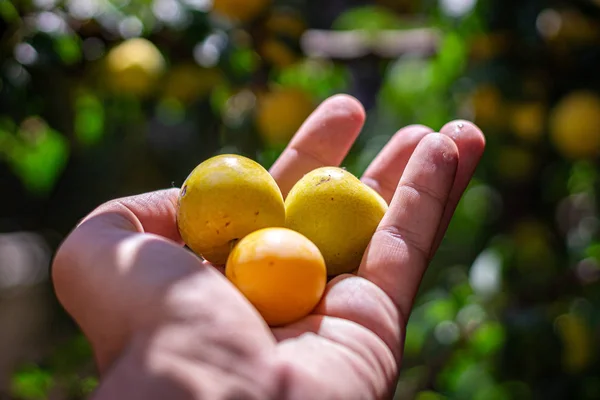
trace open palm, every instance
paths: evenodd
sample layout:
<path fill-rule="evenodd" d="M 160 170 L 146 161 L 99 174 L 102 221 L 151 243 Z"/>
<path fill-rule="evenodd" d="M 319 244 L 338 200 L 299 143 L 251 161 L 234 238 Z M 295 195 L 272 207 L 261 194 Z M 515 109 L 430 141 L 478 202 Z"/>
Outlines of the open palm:
<path fill-rule="evenodd" d="M 225 278 L 219 269 L 203 261 L 183 248 L 175 220 L 178 190 L 171 189 L 111 201 L 101 206 L 82 221 L 60 247 L 53 265 L 53 277 L 58 297 L 92 343 L 102 375 L 132 346 L 158 346 L 184 359 L 191 378 L 199 377 L 195 370 L 223 372 L 239 391 L 254 387 L 268 397 L 311 399 L 376 399 L 390 397 L 393 393 L 401 360 L 405 326 L 422 276 L 445 231 L 459 199 L 466 187 L 483 152 L 485 138 L 475 126 L 465 121 L 454 121 L 435 134 L 425 126 L 409 126 L 396 133 L 365 172 L 361 180 L 376 190 L 390 203 L 390 207 L 373 237 L 356 274 L 341 275 L 329 282 L 324 297 L 310 316 L 287 326 L 269 329 L 257 312 Z M 365 117 L 363 107 L 349 96 L 335 96 L 324 102 L 305 123 L 270 171 L 285 196 L 297 180 L 311 170 L 326 165 L 340 165 L 361 130 Z M 122 398 L 144 398 L 144 388 L 139 388 Z M 169 379 L 178 380 L 167 370 L 153 371 Z M 111 393 L 109 398 L 118 398 L 119 393 Z M 207 398 L 219 398 L 213 391 Z"/>

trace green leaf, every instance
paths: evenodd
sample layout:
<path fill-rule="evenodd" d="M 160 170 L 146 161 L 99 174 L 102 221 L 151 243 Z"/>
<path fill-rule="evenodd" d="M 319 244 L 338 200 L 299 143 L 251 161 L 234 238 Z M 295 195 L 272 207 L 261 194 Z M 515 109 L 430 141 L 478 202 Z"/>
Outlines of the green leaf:
<path fill-rule="evenodd" d="M 77 139 L 84 145 L 92 145 L 98 142 L 102 137 L 104 133 L 104 107 L 100 100 L 92 94 L 87 94 L 79 97 L 76 102 L 75 109 L 75 115 L 74 128 Z"/>
<path fill-rule="evenodd" d="M 435 86 L 442 90 L 449 85 L 453 83 L 456 78 L 463 72 L 467 61 L 467 47 L 464 39 L 456 33 L 449 33 L 444 38 L 442 42 L 434 64 L 433 81 Z"/>
<path fill-rule="evenodd" d="M 403 23 L 398 17 L 394 15 L 392 11 L 382 7 L 376 6 L 363 6 L 353 8 L 344 12 L 333 22 L 332 27 L 335 30 L 366 30 L 370 31 L 399 29 L 403 28 Z"/>
<path fill-rule="evenodd" d="M 428 322 L 436 325 L 440 322 L 449 320 L 453 320 L 455 316 L 457 311 L 457 307 L 455 303 L 452 299 L 437 299 L 439 300 L 434 300 L 429 303 L 426 309 L 424 316 L 427 321 Z"/>
<path fill-rule="evenodd" d="M 347 69 L 332 62 L 325 60 L 308 60 L 293 65 L 280 71 L 273 79 L 283 86 L 289 86 L 300 87 L 317 98 L 323 99 L 343 90 L 347 88 L 349 84 L 349 75 Z"/>
<path fill-rule="evenodd" d="M 43 195 L 51 190 L 63 169 L 67 161 L 69 153 L 68 145 L 66 139 L 59 133 L 51 129 L 43 122 L 34 122 L 35 127 L 25 133 L 21 132 L 21 136 L 30 138 L 30 139 L 16 141 L 10 152 L 9 157 L 10 164 L 15 172 L 20 178 L 24 186 L 33 193 L 39 195 Z"/>
<path fill-rule="evenodd" d="M 260 63 L 260 59 L 257 53 L 251 48 L 237 48 L 232 51 L 229 55 L 229 61 L 232 72 L 237 76 L 241 76 L 243 77 L 251 75 L 258 67 Z"/>
<path fill-rule="evenodd" d="M 432 391 L 423 391 L 421 392 L 420 392 L 416 395 L 415 400 L 442 400 L 447 399 L 447 397 L 439 393 Z"/>
<path fill-rule="evenodd" d="M 35 366 L 28 366 L 15 373 L 12 378 L 11 387 L 12 396 L 25 400 L 31 400 L 46 399 L 53 384 L 53 378 L 51 373 L 43 370 Z"/>
<path fill-rule="evenodd" d="M 12 22 L 17 19 L 19 19 L 19 14 L 17 10 L 14 6 L 12 1 L 6 0 L 0 0 L 0 17 L 6 21 L 8 22 Z"/>
<path fill-rule="evenodd" d="M 575 194 L 585 192 L 589 192 L 593 191 L 594 185 L 598 180 L 598 172 L 596 167 L 588 161 L 579 161 L 573 165 L 568 182 L 568 186 L 570 194 Z"/>
<path fill-rule="evenodd" d="M 470 340 L 472 348 L 482 355 L 489 355 L 494 353 L 500 349 L 504 345 L 505 335 L 504 327 L 499 322 L 489 321 L 478 327 L 472 335 Z"/>
<path fill-rule="evenodd" d="M 418 355 L 421 351 L 425 342 L 427 334 L 420 321 L 416 321 L 412 318 L 407 325 L 405 341 L 404 348 L 405 355 L 412 356 Z"/>
<path fill-rule="evenodd" d="M 81 60 L 82 52 L 81 45 L 79 39 L 75 36 L 60 36 L 55 38 L 54 45 L 55 50 L 60 58 L 66 65 L 70 65 L 75 63 Z"/>
<path fill-rule="evenodd" d="M 433 65 L 431 60 L 415 57 L 404 57 L 395 62 L 388 70 L 384 79 L 381 95 L 385 105 L 396 111 L 401 110 L 412 112 L 422 107 L 421 101 L 426 97 L 432 97 L 431 91 L 433 79 Z"/>

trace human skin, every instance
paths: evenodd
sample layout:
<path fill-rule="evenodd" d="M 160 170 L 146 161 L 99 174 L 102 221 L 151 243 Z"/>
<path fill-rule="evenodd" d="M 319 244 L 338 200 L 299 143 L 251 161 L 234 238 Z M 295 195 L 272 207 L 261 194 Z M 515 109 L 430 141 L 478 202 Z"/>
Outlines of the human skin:
<path fill-rule="evenodd" d="M 310 315 L 290 325 L 269 329 L 256 310 L 224 276 L 222 268 L 206 263 L 184 248 L 175 223 L 178 189 L 164 190 L 108 201 L 83 219 L 63 242 L 53 261 L 52 276 L 58 298 L 92 344 L 101 379 L 93 400 L 115 399 L 379 399 L 392 398 L 401 364 L 406 325 L 421 279 L 445 232 L 457 204 L 471 178 L 484 149 L 485 141 L 480 129 L 466 121 L 452 121 L 435 134 L 430 128 L 418 125 L 407 126 L 395 134 L 367 169 L 361 180 L 379 192 L 391 205 L 370 242 L 357 273 L 340 275 L 329 282 L 321 302 Z M 350 96 L 338 95 L 324 101 L 305 123 L 270 170 L 285 196 L 301 175 L 324 165 L 340 165 L 361 130 L 366 116 L 362 105 Z"/>

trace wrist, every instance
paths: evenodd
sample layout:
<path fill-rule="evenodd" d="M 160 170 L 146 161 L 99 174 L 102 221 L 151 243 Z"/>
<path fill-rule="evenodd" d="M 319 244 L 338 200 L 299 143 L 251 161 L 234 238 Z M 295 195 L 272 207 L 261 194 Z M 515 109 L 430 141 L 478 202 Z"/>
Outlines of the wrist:
<path fill-rule="evenodd" d="M 142 399 L 146 400 L 161 399 L 182 400 L 204 398 L 217 399 L 277 399 L 278 383 L 276 369 L 270 364 L 268 357 L 241 357 L 237 359 L 226 358 L 214 359 L 215 352 L 214 346 L 203 344 L 199 341 L 193 343 L 195 347 L 207 347 L 206 357 L 198 357 L 198 351 L 182 351 L 186 342 L 171 334 L 167 336 L 181 345 L 175 346 L 164 346 L 152 335 L 137 335 L 108 372 L 92 399 L 97 400 Z"/>

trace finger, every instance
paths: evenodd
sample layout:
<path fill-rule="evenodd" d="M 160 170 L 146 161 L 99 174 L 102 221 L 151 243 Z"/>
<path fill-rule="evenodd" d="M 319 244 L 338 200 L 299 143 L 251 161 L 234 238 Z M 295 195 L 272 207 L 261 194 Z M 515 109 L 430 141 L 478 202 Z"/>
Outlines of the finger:
<path fill-rule="evenodd" d="M 336 95 L 323 102 L 305 122 L 278 159 L 271 168 L 270 172 L 278 183 L 285 197 L 294 184 L 305 174 L 316 168 L 324 166 L 337 166 L 341 163 L 353 144 L 363 126 L 365 119 L 365 112 L 360 102 L 349 95 Z"/>
<path fill-rule="evenodd" d="M 363 258 L 358 274 L 376 284 L 390 297 L 397 307 L 404 320 L 407 318 L 423 274 L 429 261 L 429 257 L 454 180 L 458 161 L 458 149 L 450 137 L 440 134 L 429 134 L 419 143 L 408 163 L 391 203 L 390 208 L 379 225 Z"/>
<path fill-rule="evenodd" d="M 392 198 L 398 183 L 402 175 L 410 157 L 420 140 L 428 134 L 434 131 L 431 128 L 420 125 L 413 125 L 404 128 L 397 132 L 371 163 L 365 172 L 361 180 L 375 190 L 389 203 Z"/>
<path fill-rule="evenodd" d="M 113 200 L 102 205 L 92 212 L 84 221 L 92 217 L 102 214 L 118 214 L 122 216 L 127 223 L 121 228 L 134 232 L 142 232 L 155 234 L 171 240 L 180 244 L 183 243 L 179 233 L 176 220 L 179 189 L 171 189 L 161 190 Z"/>
<path fill-rule="evenodd" d="M 451 137 L 454 141 L 458 149 L 459 155 L 459 161 L 453 188 L 452 189 L 433 245 L 431 251 L 430 258 L 436 252 L 445 234 L 452 217 L 459 202 L 473 175 L 485 149 L 485 137 L 479 128 L 471 122 L 459 120 L 448 123 L 441 129 L 441 133 Z"/>

